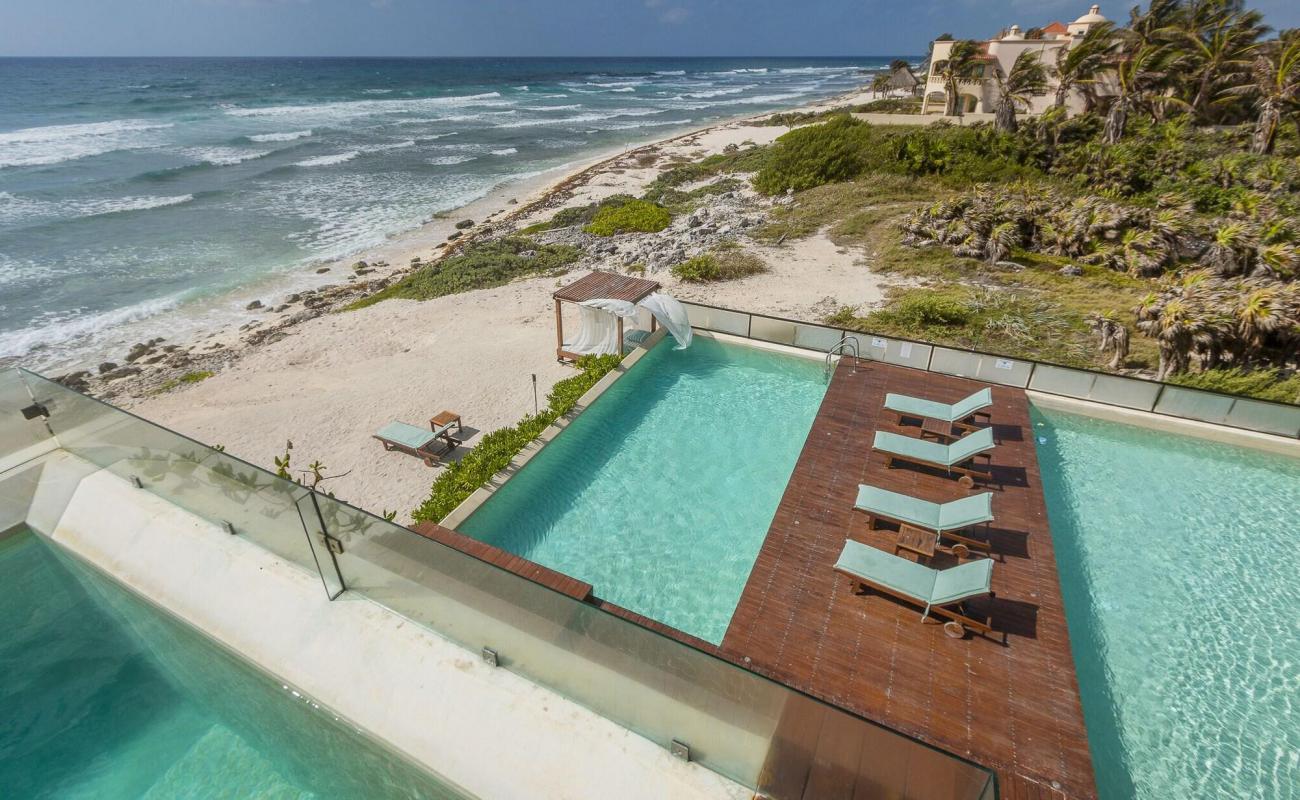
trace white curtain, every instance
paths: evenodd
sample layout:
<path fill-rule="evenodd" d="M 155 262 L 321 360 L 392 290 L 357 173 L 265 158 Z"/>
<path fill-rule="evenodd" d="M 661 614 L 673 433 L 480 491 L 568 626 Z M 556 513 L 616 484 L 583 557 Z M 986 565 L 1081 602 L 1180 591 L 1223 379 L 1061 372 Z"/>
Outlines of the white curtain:
<path fill-rule="evenodd" d="M 637 306 L 627 301 L 608 299 L 594 299 L 579 303 L 580 327 L 574 339 L 565 343 L 564 349 L 577 355 L 596 354 L 612 354 L 618 352 L 617 318 L 634 318 L 637 314 Z M 691 344 L 692 332 L 685 308 L 671 296 L 655 293 L 644 299 L 639 305 L 647 309 L 669 332 L 678 342 L 677 349 L 684 349 Z"/>
<path fill-rule="evenodd" d="M 685 307 L 678 301 L 670 296 L 662 293 L 653 293 L 641 301 L 640 305 L 650 311 L 659 322 L 665 327 L 678 343 L 676 349 L 684 349 L 690 346 L 693 337 L 693 333 Z"/>
<path fill-rule="evenodd" d="M 576 335 L 572 340 L 565 343 L 564 349 L 577 355 L 596 354 L 610 354 L 618 352 L 617 327 L 614 315 L 584 303 L 578 306 L 580 325 Z"/>

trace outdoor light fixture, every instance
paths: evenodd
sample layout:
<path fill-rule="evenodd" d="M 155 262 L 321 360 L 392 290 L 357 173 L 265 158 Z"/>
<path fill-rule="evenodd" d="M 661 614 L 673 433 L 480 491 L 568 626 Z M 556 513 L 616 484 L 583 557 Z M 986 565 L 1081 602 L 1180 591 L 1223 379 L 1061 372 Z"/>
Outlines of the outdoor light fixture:
<path fill-rule="evenodd" d="M 20 410 L 25 420 L 31 420 L 39 417 L 47 419 L 51 416 L 47 407 L 39 402 L 36 402 Z"/>

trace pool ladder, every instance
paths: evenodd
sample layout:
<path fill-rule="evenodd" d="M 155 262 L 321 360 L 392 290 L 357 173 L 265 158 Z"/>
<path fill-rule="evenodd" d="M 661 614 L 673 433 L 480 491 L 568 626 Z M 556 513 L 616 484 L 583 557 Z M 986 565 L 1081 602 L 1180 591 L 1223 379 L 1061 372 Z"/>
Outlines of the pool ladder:
<path fill-rule="evenodd" d="M 833 369 L 833 356 L 842 355 L 847 348 L 851 353 L 854 359 L 852 363 L 854 374 L 856 370 L 859 351 L 859 344 L 856 336 L 844 335 L 827 352 L 825 358 L 825 378 L 829 382 Z"/>

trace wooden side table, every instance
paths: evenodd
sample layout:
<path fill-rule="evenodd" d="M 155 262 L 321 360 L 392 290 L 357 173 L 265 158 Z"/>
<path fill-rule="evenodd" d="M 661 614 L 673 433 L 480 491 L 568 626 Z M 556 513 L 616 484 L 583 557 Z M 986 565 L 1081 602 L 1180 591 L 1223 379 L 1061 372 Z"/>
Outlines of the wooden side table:
<path fill-rule="evenodd" d="M 932 531 L 925 530 L 908 524 L 902 524 L 899 529 L 894 551 L 895 556 L 901 550 L 905 550 L 927 558 L 933 557 L 938 544 L 938 534 Z"/>
<path fill-rule="evenodd" d="M 926 418 L 922 420 L 921 431 L 921 438 L 925 438 L 927 435 L 936 437 L 941 443 L 946 444 L 956 440 L 958 438 L 953 432 L 953 427 L 952 423 L 930 418 Z"/>
<path fill-rule="evenodd" d="M 431 430 L 436 430 L 440 427 L 455 423 L 458 434 L 462 431 L 461 416 L 455 411 L 444 410 L 430 418 L 430 424 Z"/>

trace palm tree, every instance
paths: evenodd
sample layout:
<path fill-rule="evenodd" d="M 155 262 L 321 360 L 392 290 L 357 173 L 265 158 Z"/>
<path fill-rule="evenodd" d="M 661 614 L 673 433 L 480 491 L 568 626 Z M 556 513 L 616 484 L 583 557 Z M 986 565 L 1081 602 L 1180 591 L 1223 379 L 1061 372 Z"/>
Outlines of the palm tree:
<path fill-rule="evenodd" d="M 944 82 L 946 98 L 945 115 L 956 116 L 960 113 L 958 81 L 978 78 L 983 66 L 979 44 L 972 40 L 958 40 L 952 44 L 947 60 L 940 63 L 937 72 Z"/>
<path fill-rule="evenodd" d="M 1094 24 L 1076 45 L 1057 49 L 1055 64 L 1052 71 L 1057 83 L 1055 107 L 1064 108 L 1071 90 L 1078 89 L 1084 98 L 1085 110 L 1091 110 L 1096 104 L 1095 86 L 1099 76 L 1107 66 L 1107 59 L 1115 43 L 1115 30 L 1112 22 Z"/>
<path fill-rule="evenodd" d="M 1253 97 L 1257 115 L 1251 150 L 1254 154 L 1265 155 L 1272 153 L 1283 112 L 1300 110 L 1300 36 L 1293 36 L 1271 43 L 1256 55 L 1252 70 L 1244 83 L 1226 90 L 1225 95 Z"/>
<path fill-rule="evenodd" d="M 871 90 L 874 96 L 884 95 L 888 95 L 891 88 L 891 76 L 887 74 L 879 74 L 873 80 L 870 86 Z"/>
<path fill-rule="evenodd" d="M 1105 122 L 1102 138 L 1104 143 L 1113 145 L 1123 139 L 1129 114 L 1142 103 L 1147 102 L 1155 104 L 1177 101 L 1168 95 L 1158 94 L 1170 63 L 1168 52 L 1156 45 L 1143 45 L 1134 51 L 1120 55 L 1114 65 L 1115 91 Z"/>
<path fill-rule="evenodd" d="M 1009 73 L 1004 76 L 1000 68 L 995 70 L 995 78 L 999 92 L 995 116 L 995 127 L 1003 132 L 1013 133 L 1017 130 L 1016 109 L 1017 104 L 1029 107 L 1032 95 L 1044 93 L 1047 83 L 1046 71 L 1036 51 L 1025 51 L 1018 56 Z"/>
<path fill-rule="evenodd" d="M 1177 48 L 1185 57 L 1181 74 L 1184 86 L 1183 98 L 1193 116 L 1199 119 L 1205 119 L 1221 85 L 1234 74 L 1248 71 L 1257 40 L 1269 29 L 1262 24 L 1262 15 L 1255 11 L 1244 11 L 1232 0 L 1199 0 L 1187 8 L 1180 23 L 1168 32 L 1171 47 Z"/>

